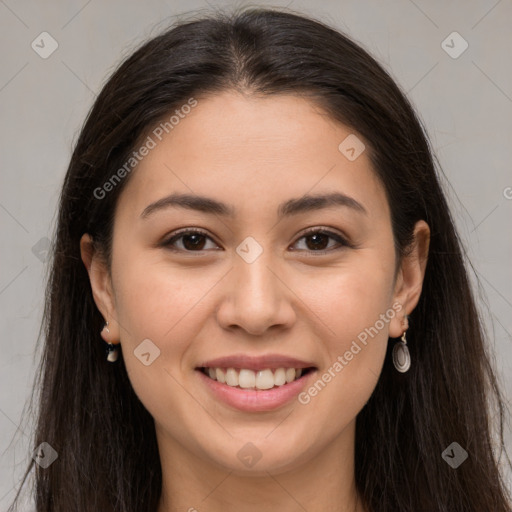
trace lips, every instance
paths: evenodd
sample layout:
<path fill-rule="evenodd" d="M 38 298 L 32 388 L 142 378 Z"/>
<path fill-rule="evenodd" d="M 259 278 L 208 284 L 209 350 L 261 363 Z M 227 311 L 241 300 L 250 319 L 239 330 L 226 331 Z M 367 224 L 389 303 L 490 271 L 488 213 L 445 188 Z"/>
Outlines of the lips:
<path fill-rule="evenodd" d="M 294 400 L 301 391 L 311 383 L 317 373 L 317 370 L 309 371 L 292 381 L 279 386 L 274 386 L 270 389 L 245 389 L 238 386 L 234 387 L 211 378 L 203 371 L 199 370 L 195 372 L 199 381 L 213 398 L 222 402 L 227 406 L 235 410 L 249 413 L 270 412 L 285 406 Z M 283 364 L 283 360 L 279 359 L 279 364 Z M 246 373 L 253 370 L 245 369 Z M 292 371 L 303 371 L 301 370 L 294 370 L 292 367 Z M 293 364 L 297 364 L 296 358 Z M 217 359 L 211 362 L 217 363 Z M 271 371 L 268 368 L 266 372 Z"/>

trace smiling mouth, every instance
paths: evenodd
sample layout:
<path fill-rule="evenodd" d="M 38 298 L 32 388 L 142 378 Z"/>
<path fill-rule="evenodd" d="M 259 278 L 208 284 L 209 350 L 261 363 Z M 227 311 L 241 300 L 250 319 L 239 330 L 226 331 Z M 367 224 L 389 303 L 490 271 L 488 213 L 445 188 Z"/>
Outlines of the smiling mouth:
<path fill-rule="evenodd" d="M 316 370 L 316 367 L 302 368 L 285 368 L 265 369 L 254 371 L 249 369 L 229 368 L 215 368 L 201 367 L 195 369 L 200 371 L 213 380 L 225 385 L 239 389 L 258 390 L 267 390 L 283 386 L 295 381 Z"/>

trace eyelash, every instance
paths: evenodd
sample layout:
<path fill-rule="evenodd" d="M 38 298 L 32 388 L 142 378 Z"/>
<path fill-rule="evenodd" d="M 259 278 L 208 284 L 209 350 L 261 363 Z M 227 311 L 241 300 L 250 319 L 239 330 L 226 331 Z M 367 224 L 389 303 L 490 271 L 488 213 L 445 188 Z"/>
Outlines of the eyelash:
<path fill-rule="evenodd" d="M 310 254 L 332 252 L 340 250 L 347 247 L 353 247 L 345 238 L 337 233 L 321 228 L 316 227 L 309 229 L 300 236 L 293 245 L 303 238 L 316 234 L 326 235 L 335 240 L 341 245 L 335 248 L 316 250 L 302 250 L 302 251 Z M 205 250 L 192 251 L 184 249 L 178 249 L 172 246 L 173 243 L 187 235 L 191 235 L 195 234 L 202 235 L 213 241 L 207 233 L 198 229 L 186 228 L 175 233 L 169 238 L 162 243 L 162 246 L 170 248 L 170 250 L 177 252 L 192 253 L 201 253 Z"/>

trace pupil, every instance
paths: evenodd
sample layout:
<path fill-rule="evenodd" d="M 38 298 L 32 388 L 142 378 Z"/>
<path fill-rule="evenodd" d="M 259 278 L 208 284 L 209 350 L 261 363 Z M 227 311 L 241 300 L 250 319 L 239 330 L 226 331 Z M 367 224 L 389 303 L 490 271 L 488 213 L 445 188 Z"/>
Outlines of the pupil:
<path fill-rule="evenodd" d="M 328 238 L 327 235 L 323 234 L 317 234 L 319 233 L 311 235 L 307 238 L 316 240 L 317 241 L 313 243 L 313 248 L 319 248 L 323 249 L 325 248 L 325 244 L 322 244 L 324 245 L 323 247 L 319 247 L 318 244 L 318 240 L 320 236 L 320 246 L 321 244 L 322 246 L 321 240 L 323 236 L 324 242 Z"/>
<path fill-rule="evenodd" d="M 202 246 L 201 242 L 201 238 L 204 238 L 204 236 L 200 234 L 191 234 L 183 237 L 183 243 L 186 249 L 194 249 L 201 248 Z M 190 239 L 196 240 L 191 243 L 191 244 L 187 243 L 187 240 L 191 240 Z"/>

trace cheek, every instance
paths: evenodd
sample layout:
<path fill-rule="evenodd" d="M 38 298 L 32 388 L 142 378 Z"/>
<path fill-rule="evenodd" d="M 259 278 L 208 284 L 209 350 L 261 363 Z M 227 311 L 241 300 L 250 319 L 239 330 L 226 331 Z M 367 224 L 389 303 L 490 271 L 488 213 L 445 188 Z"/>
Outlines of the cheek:
<path fill-rule="evenodd" d="M 384 360 L 387 346 L 390 321 L 395 317 L 396 311 L 392 307 L 393 275 L 392 257 L 384 266 L 381 259 L 369 251 L 365 254 L 358 254 L 357 262 L 342 269 L 337 269 L 329 277 L 316 283 L 311 281 L 308 288 L 304 288 L 304 296 L 308 296 L 308 304 L 318 315 L 323 334 L 321 338 L 324 352 L 322 360 L 324 364 L 317 377 L 321 382 L 304 397 L 304 403 L 311 399 L 314 408 L 329 407 L 336 403 L 343 406 L 347 418 L 355 416 L 370 396 L 377 382 Z"/>
<path fill-rule="evenodd" d="M 304 291 L 304 295 L 314 310 L 319 312 L 319 316 L 330 329 L 330 334 L 336 338 L 343 340 L 357 336 L 365 328 L 371 326 L 379 319 L 379 315 L 387 310 L 390 306 L 393 293 L 393 262 L 391 257 L 383 264 L 384 254 L 379 256 L 375 251 L 362 251 L 354 254 L 344 265 L 334 269 L 327 274 L 317 276 L 304 284 L 297 283 Z"/>
<path fill-rule="evenodd" d="M 185 356 L 191 345 L 191 341 L 197 337 L 203 323 L 200 318 L 204 311 L 201 300 L 214 284 L 214 277 L 206 273 L 178 271 L 153 260 L 145 253 L 126 252 L 121 254 L 120 249 L 113 278 L 116 295 L 116 309 L 120 331 L 123 357 L 134 390 L 149 410 L 158 407 L 158 396 L 172 396 L 173 392 L 179 393 L 183 391 L 173 378 L 182 370 L 181 364 L 188 360 Z M 150 356 L 142 356 L 148 352 Z"/>
<path fill-rule="evenodd" d="M 187 318 L 201 311 L 200 300 L 212 285 L 208 274 L 177 269 L 153 258 L 149 254 L 142 251 L 134 254 L 126 253 L 118 259 L 118 271 L 115 276 L 116 300 L 116 308 L 124 333 L 123 342 L 138 343 L 145 338 L 150 338 L 164 350 L 179 349 L 183 325 L 190 325 Z M 168 340 L 173 340 L 172 345 Z"/>

